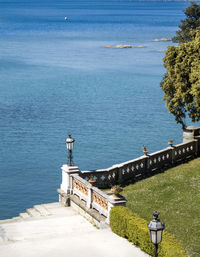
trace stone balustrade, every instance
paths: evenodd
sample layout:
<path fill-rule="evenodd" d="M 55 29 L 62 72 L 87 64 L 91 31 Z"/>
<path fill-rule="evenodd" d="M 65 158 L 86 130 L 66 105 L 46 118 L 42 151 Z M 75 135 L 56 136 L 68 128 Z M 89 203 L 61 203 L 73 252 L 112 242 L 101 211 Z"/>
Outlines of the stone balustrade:
<path fill-rule="evenodd" d="M 128 180 L 136 181 L 159 172 L 165 169 L 194 158 L 200 155 L 200 128 L 196 127 L 188 127 L 184 130 L 183 137 L 183 143 L 175 145 L 171 144 L 170 146 L 162 150 L 150 154 L 146 154 L 138 158 L 119 164 L 114 165 L 109 168 L 89 171 L 80 171 L 77 166 L 62 165 L 62 182 L 61 186 L 58 190 L 60 202 L 66 205 L 70 205 L 70 196 L 75 195 L 81 200 L 88 209 L 95 209 L 100 214 L 106 217 L 106 222 L 109 223 L 109 216 L 110 210 L 113 206 L 124 205 L 126 204 L 126 200 L 122 196 L 115 198 L 98 189 L 103 188 L 110 187 L 111 185 L 122 184 Z M 94 187 L 88 182 L 91 177 L 96 181 Z"/>
<path fill-rule="evenodd" d="M 85 206 L 87 206 L 87 208 L 91 208 L 96 210 L 97 211 L 106 218 L 106 222 L 109 223 L 109 217 L 110 209 L 114 206 L 125 205 L 126 201 L 124 197 L 122 196 L 115 198 L 112 195 L 108 195 L 96 187 L 93 186 L 88 182 L 77 174 L 73 174 L 69 176 L 73 177 L 72 178 L 72 187 L 71 194 L 78 196 L 80 200 L 85 202 Z"/>
<path fill-rule="evenodd" d="M 168 147 L 162 150 L 146 155 L 140 157 L 123 163 L 114 165 L 109 168 L 105 169 L 100 169 L 89 171 L 81 171 L 80 176 L 86 180 L 88 180 L 92 176 L 94 180 L 97 180 L 95 185 L 101 188 L 105 188 L 117 184 L 122 184 L 128 180 L 137 180 L 163 170 L 170 167 L 186 161 L 190 159 L 194 158 L 200 154 L 200 128 L 196 127 L 187 127 L 183 134 L 184 138 L 183 143 Z"/>

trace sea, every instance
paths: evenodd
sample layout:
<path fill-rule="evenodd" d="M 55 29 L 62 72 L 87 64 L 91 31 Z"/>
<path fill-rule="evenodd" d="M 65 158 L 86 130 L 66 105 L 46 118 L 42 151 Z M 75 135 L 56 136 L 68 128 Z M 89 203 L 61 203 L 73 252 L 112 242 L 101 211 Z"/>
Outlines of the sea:
<path fill-rule="evenodd" d="M 67 152 L 65 140 L 70 132 L 75 141 L 73 154 L 74 162 L 81 170 L 100 169 L 141 156 L 143 145 L 146 145 L 150 153 L 167 147 L 169 139 L 173 139 L 176 144 L 182 142 L 182 133 L 181 126 L 176 124 L 174 118 L 168 111 L 162 98 L 163 94 L 160 88 L 160 82 L 165 72 L 162 60 L 167 47 L 174 44 L 169 41 L 160 41 L 161 38 L 171 38 L 174 34 L 184 16 L 183 10 L 190 5 L 187 1 L 145 1 L 121 0 L 0 0 L 0 219 L 7 219 L 15 216 L 36 204 L 58 201 L 58 195 L 56 191 L 61 182 L 61 166 L 67 162 Z M 121 49 L 105 46 L 115 46 L 121 44 L 132 45 L 132 48 Z"/>

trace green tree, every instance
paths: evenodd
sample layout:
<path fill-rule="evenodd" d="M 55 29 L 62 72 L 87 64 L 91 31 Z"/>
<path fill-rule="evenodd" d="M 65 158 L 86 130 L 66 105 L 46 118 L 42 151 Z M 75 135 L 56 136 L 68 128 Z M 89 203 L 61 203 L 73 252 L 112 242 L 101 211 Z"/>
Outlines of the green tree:
<path fill-rule="evenodd" d="M 197 28 L 196 32 L 192 32 L 193 40 L 189 42 L 180 44 L 177 47 L 173 46 L 169 46 L 165 56 L 163 60 L 167 72 L 164 76 L 161 82 L 161 87 L 164 92 L 163 100 L 165 101 L 168 108 L 169 112 L 173 114 L 175 117 L 176 122 L 182 124 L 182 127 L 185 127 L 185 120 L 187 113 L 193 122 L 200 121 L 200 30 Z"/>
<path fill-rule="evenodd" d="M 195 2 L 191 2 L 191 4 L 185 11 L 186 19 L 182 20 L 181 22 L 182 22 L 179 26 L 180 30 L 176 31 L 176 36 L 172 38 L 173 43 L 174 42 L 181 43 L 187 42 L 192 40 L 191 30 L 196 30 L 197 27 L 200 27 L 200 5 L 196 4 Z"/>

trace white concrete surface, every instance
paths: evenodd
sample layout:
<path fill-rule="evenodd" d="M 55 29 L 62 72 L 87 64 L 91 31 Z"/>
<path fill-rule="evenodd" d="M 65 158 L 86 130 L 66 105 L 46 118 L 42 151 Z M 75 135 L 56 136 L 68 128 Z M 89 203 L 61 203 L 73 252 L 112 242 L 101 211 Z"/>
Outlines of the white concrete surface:
<path fill-rule="evenodd" d="M 148 256 L 139 249 L 135 247 L 125 239 L 122 238 L 112 233 L 110 229 L 98 229 L 81 216 L 76 213 L 71 207 L 62 207 L 58 203 L 44 205 L 38 209 L 46 208 L 51 215 L 38 217 L 38 213 L 35 217 L 31 217 L 14 222 L 0 223 L 0 256 L 3 257 L 83 257 L 143 257 Z"/>

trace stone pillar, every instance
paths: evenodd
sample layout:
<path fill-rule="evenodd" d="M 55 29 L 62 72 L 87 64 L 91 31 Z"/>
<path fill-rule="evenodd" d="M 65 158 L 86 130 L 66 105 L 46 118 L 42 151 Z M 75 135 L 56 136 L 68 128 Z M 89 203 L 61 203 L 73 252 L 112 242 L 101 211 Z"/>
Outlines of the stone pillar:
<path fill-rule="evenodd" d="M 144 179 L 149 172 L 150 174 L 150 157 L 151 156 L 147 155 L 143 158 L 145 158 L 145 163 L 144 166 L 145 164 L 143 175 Z"/>
<path fill-rule="evenodd" d="M 117 182 L 118 184 L 122 184 L 123 182 L 122 170 L 119 168 L 117 168 L 117 172 L 118 178 Z"/>
<path fill-rule="evenodd" d="M 62 171 L 62 182 L 60 188 L 63 192 L 67 194 L 71 194 L 72 192 L 72 178 L 69 176 L 72 174 L 79 174 L 80 172 L 79 168 L 76 166 L 70 166 L 65 164 L 61 167 Z"/>
<path fill-rule="evenodd" d="M 110 220 L 110 212 L 112 207 L 121 206 L 126 206 L 126 204 L 127 200 L 122 196 L 121 195 L 117 198 L 112 197 L 114 196 L 110 196 L 108 200 L 108 215 L 106 219 L 106 223 L 109 224 Z"/>
<path fill-rule="evenodd" d="M 62 182 L 60 188 L 56 190 L 59 194 L 59 201 L 62 205 L 66 206 L 70 206 L 70 193 L 71 195 L 73 191 L 72 184 L 72 177 L 69 175 L 74 174 L 79 174 L 80 172 L 79 168 L 76 166 L 70 166 L 65 164 L 61 167 L 62 171 Z"/>
<path fill-rule="evenodd" d="M 200 135 L 200 127 L 193 126 L 190 126 L 186 127 L 183 131 L 183 143 L 189 142 L 199 137 Z"/>
<path fill-rule="evenodd" d="M 169 165 L 173 166 L 176 155 L 175 157 L 175 147 L 173 144 L 171 147 L 170 145 L 167 149 L 171 150 L 170 151 L 169 155 L 170 153 L 170 161 L 169 159 L 170 163 Z"/>
<path fill-rule="evenodd" d="M 192 141 L 195 141 L 195 153 L 197 157 L 200 153 L 200 127 L 193 126 L 189 126 L 187 127 L 183 130 L 183 141 L 184 143 Z"/>

